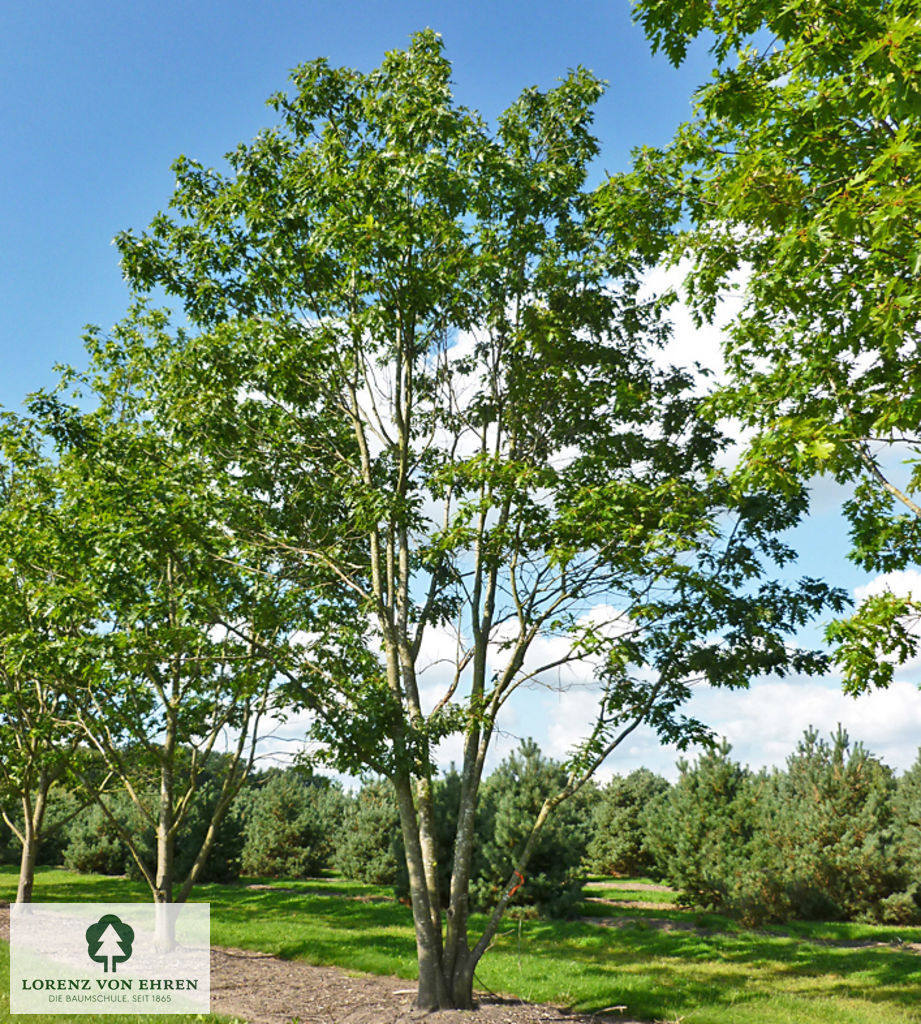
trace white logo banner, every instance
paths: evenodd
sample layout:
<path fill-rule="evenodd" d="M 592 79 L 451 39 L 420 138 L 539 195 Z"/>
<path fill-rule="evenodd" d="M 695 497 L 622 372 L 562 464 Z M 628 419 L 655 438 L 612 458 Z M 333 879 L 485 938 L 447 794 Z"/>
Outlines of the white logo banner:
<path fill-rule="evenodd" d="M 197 903 L 175 904 L 109 903 L 12 904 L 10 918 L 10 1012 L 15 1013 L 73 1014 L 78 1013 L 207 1013 L 210 1009 L 210 905 Z"/>

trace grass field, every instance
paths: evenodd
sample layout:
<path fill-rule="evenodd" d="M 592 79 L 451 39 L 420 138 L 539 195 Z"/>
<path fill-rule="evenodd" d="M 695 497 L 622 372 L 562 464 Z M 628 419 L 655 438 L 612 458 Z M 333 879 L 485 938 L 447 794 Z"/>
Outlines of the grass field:
<path fill-rule="evenodd" d="M 903 945 L 921 942 L 921 930 L 841 923 L 815 924 L 750 931 L 716 915 L 703 915 L 675 906 L 673 894 L 626 888 L 588 886 L 587 894 L 610 902 L 586 904 L 586 922 L 509 921 L 477 971 L 477 987 L 524 999 L 595 1011 L 622 1005 L 630 1017 L 690 1024 L 921 1024 L 921 954 Z M 409 978 L 415 974 L 415 950 L 409 910 L 392 900 L 387 889 L 333 880 L 281 883 L 271 889 L 208 885 L 197 888 L 194 899 L 211 903 L 213 944 L 267 950 L 284 957 Z M 144 887 L 125 881 L 45 869 L 36 877 L 35 901 L 146 900 Z M 15 892 L 16 870 L 0 867 L 0 899 L 10 899 Z M 8 979 L 3 976 L 0 1020 L 8 1020 Z M 670 909 L 652 910 L 633 907 L 635 901 L 673 904 Z M 134 1016 L 124 1019 L 139 1024 L 163 1019 Z M 114 1024 L 121 1018 L 108 1016 L 98 1021 Z M 81 1016 L 76 1019 L 88 1024 L 98 1018 Z"/>

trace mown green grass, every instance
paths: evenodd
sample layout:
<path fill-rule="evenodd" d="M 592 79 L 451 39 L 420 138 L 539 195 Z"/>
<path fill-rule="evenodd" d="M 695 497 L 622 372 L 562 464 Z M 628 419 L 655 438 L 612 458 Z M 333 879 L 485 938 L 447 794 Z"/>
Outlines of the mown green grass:
<path fill-rule="evenodd" d="M 921 929 L 897 929 L 858 924 L 801 924 L 786 930 L 749 931 L 728 920 L 691 911 L 643 912 L 624 907 L 598 907 L 635 918 L 629 926 L 609 927 L 587 922 L 508 921 L 476 974 L 479 988 L 524 999 L 595 1011 L 614 1006 L 627 1006 L 625 1017 L 706 1024 L 921 1024 L 921 955 L 889 945 L 840 946 L 843 941 L 872 943 L 921 942 Z M 409 909 L 388 898 L 388 890 L 335 880 L 282 883 L 272 889 L 209 885 L 197 889 L 194 899 L 211 903 L 213 943 L 265 950 L 285 957 L 410 978 L 415 975 L 415 949 Z M 35 900 L 146 900 L 145 888 L 122 880 L 83 876 L 52 869 L 38 874 Z M 15 870 L 0 868 L 0 898 L 8 899 L 15 890 Z M 662 917 L 705 927 L 707 931 L 663 930 L 656 919 Z M 118 1018 L 106 1017 L 104 1024 L 114 1024 Z"/>

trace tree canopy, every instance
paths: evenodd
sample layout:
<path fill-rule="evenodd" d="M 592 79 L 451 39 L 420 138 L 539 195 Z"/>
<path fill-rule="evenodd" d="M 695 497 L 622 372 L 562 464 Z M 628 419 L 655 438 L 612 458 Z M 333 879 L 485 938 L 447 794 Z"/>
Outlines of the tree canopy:
<path fill-rule="evenodd" d="M 242 568 L 244 555 L 224 524 L 222 508 L 208 475 L 210 468 L 158 415 L 158 365 L 176 340 L 167 332 L 165 315 L 138 304 L 108 337 L 92 329 L 85 338 L 90 359 L 86 372 L 65 369 L 56 392 L 31 395 L 29 425 L 42 446 L 57 487 L 53 508 L 32 507 L 22 512 L 28 528 L 46 517 L 66 543 L 67 558 L 54 561 L 55 613 L 71 627 L 61 645 L 70 671 L 61 683 L 67 706 L 57 719 L 94 752 L 131 799 L 143 829 L 133 830 L 111 812 L 108 793 L 96 797 L 129 850 L 157 902 L 185 901 L 213 844 L 221 821 L 253 762 L 258 723 L 270 704 L 276 670 L 259 641 L 285 631 L 286 604 L 254 557 Z M 189 815 L 207 764 L 226 742 L 229 751 L 204 835 L 184 878 L 174 880 L 174 854 L 178 836 Z M 83 597 L 83 620 L 73 617 L 74 594 Z M 147 828 L 157 837 L 153 856 L 144 842 Z"/>
<path fill-rule="evenodd" d="M 52 788 L 72 775 L 79 764 L 80 737 L 73 721 L 73 691 L 80 672 L 72 647 L 93 620 L 95 608 L 89 589 L 81 584 L 75 571 L 77 552 L 60 519 L 61 478 L 54 464 L 42 453 L 42 437 L 32 424 L 6 413 L 0 422 L 0 812 L 22 846 L 17 902 L 31 901 L 35 861 Z M 19 825 L 14 820 L 13 803 L 20 805 Z"/>

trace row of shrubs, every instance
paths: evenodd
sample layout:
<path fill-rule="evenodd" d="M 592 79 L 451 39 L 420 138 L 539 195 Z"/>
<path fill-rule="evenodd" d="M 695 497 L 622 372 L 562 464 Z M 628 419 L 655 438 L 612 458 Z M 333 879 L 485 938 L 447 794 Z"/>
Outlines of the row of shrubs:
<path fill-rule="evenodd" d="M 901 778 L 859 744 L 852 746 L 841 729 L 827 742 L 810 729 L 781 770 L 753 772 L 734 761 L 725 745 L 690 765 L 681 764 L 677 783 L 645 805 L 638 819 L 642 847 L 657 871 L 683 893 L 687 902 L 733 914 L 749 924 L 796 919 L 871 920 L 903 924 L 921 922 L 921 757 Z"/>
<path fill-rule="evenodd" d="M 921 919 L 921 760 L 900 778 L 840 730 L 827 742 L 809 730 L 782 770 L 754 772 L 733 760 L 726 744 L 680 767 L 675 785 L 643 768 L 600 787 L 587 786 L 550 818 L 515 900 L 551 917 L 577 913 L 587 873 L 657 877 L 675 886 L 688 904 L 735 915 L 748 923 L 795 919 L 869 919 L 908 924 Z M 331 869 L 351 879 L 393 886 L 398 896 L 406 896 L 407 886 L 396 804 L 386 782 L 370 780 L 352 795 L 328 779 L 297 768 L 259 772 L 250 779 L 223 825 L 202 881 L 228 882 L 240 877 L 306 878 Z M 565 771 L 528 740 L 484 782 L 477 821 L 477 841 L 471 893 L 475 907 L 486 908 L 503 892 L 516 854 L 545 795 L 563 782 Z M 114 825 L 98 806 L 80 807 L 73 795 L 64 793 L 50 809 L 40 860 L 78 870 L 138 876 L 137 870 Z M 436 782 L 435 798 L 440 879 L 447 890 L 461 778 L 452 770 Z M 176 854 L 177 876 L 187 870 L 204 830 L 218 782 L 206 772 Z M 153 848 L 153 830 L 140 821 L 127 797 L 109 799 L 116 816 Z M 0 858 L 16 856 L 8 837 L 0 833 Z"/>
<path fill-rule="evenodd" d="M 222 825 L 200 881 L 229 882 L 241 877 L 308 878 L 330 869 L 354 880 L 393 886 L 398 897 L 409 895 L 398 813 L 389 783 L 370 779 L 353 795 L 329 779 L 298 768 L 257 772 L 242 790 Z M 526 835 L 546 794 L 566 782 L 562 767 L 541 754 L 535 743 L 528 741 L 484 781 L 477 823 L 476 861 L 472 877 L 472 899 L 477 908 L 486 908 L 500 893 L 511 871 L 512 857 Z M 113 820 L 97 805 L 81 806 L 73 794 L 60 791 L 48 809 L 38 861 L 80 871 L 140 878 L 139 871 Z M 541 914 L 561 917 L 573 912 L 581 898 L 584 856 L 590 836 L 591 814 L 585 795 L 562 806 L 545 828 L 529 868 L 527 884 L 515 901 L 533 906 Z M 200 777 L 198 793 L 175 846 L 175 877 L 184 878 L 200 845 L 219 787 L 221 763 L 218 758 Z M 446 897 L 450 877 L 453 835 L 460 795 L 460 776 L 452 769 L 436 782 L 434 792 L 438 833 L 440 879 Z M 140 842 L 147 861 L 154 861 L 155 839 L 152 823 L 143 821 L 128 795 L 114 793 L 105 797 L 111 815 Z M 8 831 L 0 834 L 0 860 L 15 860 L 18 853 Z"/>

